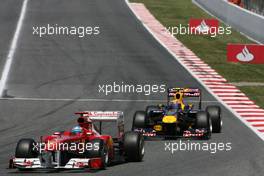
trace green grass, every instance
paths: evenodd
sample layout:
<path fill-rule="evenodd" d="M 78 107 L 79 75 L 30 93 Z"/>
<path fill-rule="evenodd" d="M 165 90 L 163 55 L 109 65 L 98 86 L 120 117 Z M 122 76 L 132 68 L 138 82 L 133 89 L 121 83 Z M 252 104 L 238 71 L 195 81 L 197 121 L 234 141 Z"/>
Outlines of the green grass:
<path fill-rule="evenodd" d="M 264 65 L 243 64 L 239 63 L 228 63 L 226 60 L 226 48 L 228 43 L 254 43 L 239 33 L 232 29 L 232 35 L 218 35 L 217 37 L 213 38 L 209 36 L 195 35 L 177 35 L 176 38 L 178 39 L 186 46 L 190 49 L 199 57 L 207 63 L 221 75 L 226 78 L 230 82 L 264 82 Z M 129 0 L 132 2 L 140 2 L 145 4 L 145 5 L 155 17 L 157 19 L 166 27 L 170 27 L 177 26 L 180 24 L 187 26 L 190 18 L 213 18 L 191 2 L 191 0 Z M 254 99 L 259 92 L 253 89 L 245 89 L 244 92 Z M 260 96 L 257 102 L 261 102 L 261 98 L 264 102 L 263 96 Z M 222 22 L 220 25 L 226 27 Z M 263 103 L 261 104 L 264 108 Z"/>
<path fill-rule="evenodd" d="M 251 99 L 252 100 L 256 102 L 259 106 L 264 107 L 264 89 L 263 85 L 262 87 L 258 86 L 260 87 L 253 86 L 255 87 L 251 86 L 246 86 L 244 87 L 239 87 L 241 91 L 247 94 Z"/>

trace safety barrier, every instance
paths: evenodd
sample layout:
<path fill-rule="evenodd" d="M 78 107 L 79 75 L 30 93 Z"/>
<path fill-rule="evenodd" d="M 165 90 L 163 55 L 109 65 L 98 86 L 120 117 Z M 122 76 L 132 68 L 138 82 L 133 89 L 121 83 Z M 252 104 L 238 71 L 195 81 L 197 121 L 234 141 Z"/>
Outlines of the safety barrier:
<path fill-rule="evenodd" d="M 261 43 L 264 43 L 264 16 L 254 13 L 238 6 L 234 4 L 230 3 L 226 0 L 191 0 L 212 14 L 220 19 L 227 24 L 231 26 L 238 31 L 243 33 L 250 37 L 251 38 Z"/>
<path fill-rule="evenodd" d="M 264 16 L 264 1 L 262 0 L 241 0 L 243 4 L 243 7 L 249 10 Z"/>

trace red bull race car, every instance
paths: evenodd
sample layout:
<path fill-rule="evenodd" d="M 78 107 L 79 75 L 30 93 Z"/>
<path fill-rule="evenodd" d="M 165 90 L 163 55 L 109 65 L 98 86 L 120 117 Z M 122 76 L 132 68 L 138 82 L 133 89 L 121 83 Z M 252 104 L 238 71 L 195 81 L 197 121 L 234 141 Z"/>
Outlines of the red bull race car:
<path fill-rule="evenodd" d="M 220 133 L 222 128 L 221 109 L 219 106 L 207 106 L 205 110 L 202 110 L 201 90 L 197 88 L 169 88 L 168 91 L 167 101 L 167 105 L 163 105 L 163 104 L 147 106 L 145 111 L 136 111 L 133 119 L 132 130 L 142 133 L 146 137 L 163 137 L 167 138 L 182 137 L 193 137 L 203 139 L 209 139 L 212 133 Z M 198 109 L 194 109 L 194 105 L 183 102 L 187 98 L 199 98 L 198 103 Z"/>
<path fill-rule="evenodd" d="M 41 137 L 40 142 L 36 142 L 32 139 L 20 139 L 16 147 L 15 156 L 9 160 L 9 168 L 16 168 L 20 170 L 51 169 L 82 169 L 86 168 L 93 169 L 104 169 L 110 164 L 116 161 L 130 161 L 137 162 L 142 161 L 144 154 L 144 142 L 143 137 L 140 133 L 131 131 L 129 132 L 124 132 L 124 121 L 123 112 L 117 111 L 87 111 L 83 112 L 77 112 L 78 117 L 76 126 L 68 131 L 56 132 L 51 135 Z M 107 124 L 105 129 L 113 132 L 114 128 L 117 135 L 113 136 L 103 133 L 103 124 Z M 110 129 L 109 123 L 110 123 L 116 127 Z"/>

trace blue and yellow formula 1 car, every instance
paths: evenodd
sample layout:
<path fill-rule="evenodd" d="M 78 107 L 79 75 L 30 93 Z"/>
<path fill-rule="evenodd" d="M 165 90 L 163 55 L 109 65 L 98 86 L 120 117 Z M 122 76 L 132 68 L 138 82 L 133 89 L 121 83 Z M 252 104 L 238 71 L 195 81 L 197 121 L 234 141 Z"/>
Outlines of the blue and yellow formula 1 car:
<path fill-rule="evenodd" d="M 221 114 L 221 110 L 219 106 L 209 106 L 204 110 L 202 110 L 201 90 L 197 88 L 169 88 L 168 90 L 167 105 L 155 105 L 147 106 L 146 111 L 136 111 L 133 119 L 132 130 L 141 132 L 145 137 L 163 137 L 167 138 L 176 137 L 194 137 L 202 139 L 209 139 L 212 132 L 217 133 L 221 132 L 222 125 Z M 191 104 L 184 103 L 183 98 L 194 97 L 199 98 L 199 105 L 198 109 L 194 110 L 194 106 Z"/>

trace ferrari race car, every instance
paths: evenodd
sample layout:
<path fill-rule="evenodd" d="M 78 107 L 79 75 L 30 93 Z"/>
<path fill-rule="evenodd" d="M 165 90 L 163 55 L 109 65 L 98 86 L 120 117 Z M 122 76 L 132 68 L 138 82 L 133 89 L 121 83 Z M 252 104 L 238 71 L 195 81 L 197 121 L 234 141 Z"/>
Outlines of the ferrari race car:
<path fill-rule="evenodd" d="M 135 112 L 133 120 L 132 129 L 134 131 L 140 132 L 146 137 L 163 137 L 167 138 L 178 137 L 194 137 L 202 139 L 209 139 L 212 132 L 217 133 L 221 132 L 222 125 L 221 114 L 221 110 L 219 106 L 207 106 L 205 110 L 202 110 L 201 90 L 197 88 L 169 88 L 168 91 L 167 101 L 167 105 L 155 105 L 147 106 L 145 111 L 139 111 Z M 185 103 L 183 99 L 188 97 L 199 98 L 199 107 L 195 110 L 193 104 L 189 104 Z"/>
<path fill-rule="evenodd" d="M 9 168 L 18 168 L 19 170 L 48 169 L 82 169 L 86 168 L 93 169 L 103 169 L 108 165 L 116 161 L 133 161 L 137 162 L 142 161 L 144 154 L 144 139 L 141 133 L 131 131 L 129 132 L 124 132 L 124 123 L 123 112 L 115 111 L 87 111 L 75 113 L 80 116 L 77 121 L 78 124 L 71 131 L 56 132 L 51 135 L 41 137 L 39 144 L 32 139 L 21 139 L 17 144 L 15 153 L 15 157 L 11 158 L 9 164 Z M 115 129 L 116 133 L 115 137 L 108 135 L 102 134 L 102 126 L 106 124 L 106 130 L 113 131 Z M 110 129 L 109 124 L 116 126 Z"/>

